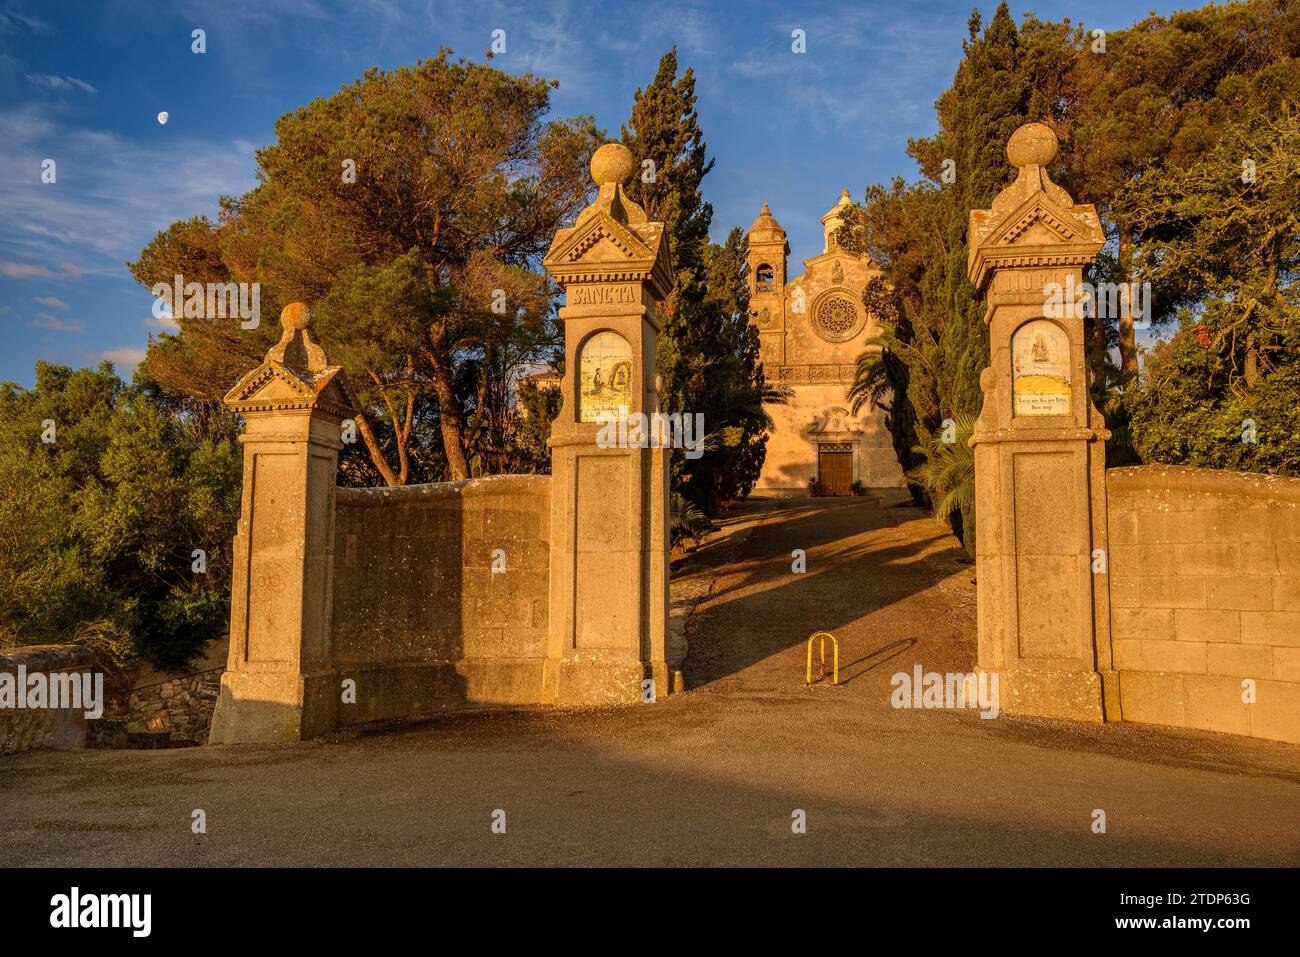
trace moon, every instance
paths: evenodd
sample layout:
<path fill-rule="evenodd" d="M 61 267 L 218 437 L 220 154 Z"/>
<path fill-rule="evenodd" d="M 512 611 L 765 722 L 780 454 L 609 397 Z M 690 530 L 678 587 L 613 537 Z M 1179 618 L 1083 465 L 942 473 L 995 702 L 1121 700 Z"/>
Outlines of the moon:
<path fill-rule="evenodd" d="M 168 122 L 169 116 L 168 112 L 164 111 L 157 114 L 157 119 L 160 124 L 164 125 Z"/>

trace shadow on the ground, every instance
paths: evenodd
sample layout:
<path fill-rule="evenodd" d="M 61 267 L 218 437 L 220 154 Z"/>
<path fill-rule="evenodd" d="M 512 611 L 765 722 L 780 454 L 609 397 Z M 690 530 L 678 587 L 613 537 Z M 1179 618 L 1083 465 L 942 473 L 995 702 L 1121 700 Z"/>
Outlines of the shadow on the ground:
<path fill-rule="evenodd" d="M 814 632 L 825 630 L 838 636 L 876 612 L 934 588 L 944 575 L 922 556 L 925 549 L 941 545 L 946 536 L 938 533 L 916 542 L 899 531 L 889 510 L 867 498 L 749 501 L 736 510 L 737 520 L 763 518 L 740 548 L 729 548 L 725 537 L 710 542 L 681 567 L 679 573 L 719 575 L 711 591 L 694 612 L 685 669 L 688 687 L 702 687 L 733 675 L 803 642 Z M 891 621 L 892 632 L 864 637 L 874 648 L 867 657 L 879 655 L 885 647 L 905 650 L 938 628 L 951 630 L 955 623 L 946 621 L 946 607 L 937 613 L 933 607 L 924 619 Z M 937 652 L 956 666 L 973 664 L 974 642 L 971 634 L 964 649 Z M 804 550 L 807 566 L 802 574 L 792 571 L 794 549 Z M 936 594 L 932 604 L 943 606 L 943 597 Z"/>
<path fill-rule="evenodd" d="M 809 700 L 774 702 L 761 720 L 734 700 L 686 697 L 661 706 L 560 712 L 469 713 L 340 735 L 327 741 L 279 748 L 212 747 L 181 752 L 32 753 L 21 756 L 0 780 L 0 796 L 8 809 L 0 854 L 10 864 L 79 866 L 607 865 L 620 866 L 1147 866 L 1282 865 L 1298 863 L 1281 810 L 1296 784 L 1269 778 L 1212 777 L 1184 761 L 1174 773 L 1150 763 L 1128 767 L 1110 754 L 1068 753 L 1007 739 L 972 716 L 913 713 L 883 726 L 865 724 L 841 707 L 822 717 L 838 734 L 802 746 Z M 1112 834 L 1091 833 L 1090 808 L 1107 808 Z M 205 809 L 210 833 L 196 836 L 188 828 L 192 808 Z M 497 808 L 508 813 L 507 835 L 492 834 L 490 823 Z M 807 832 L 792 831 L 795 811 L 806 814 Z M 1172 732 L 1147 737 L 1176 744 L 1184 737 Z M 754 726 L 741 737 L 737 721 Z M 1237 829 L 1222 826 L 1241 814 Z"/>

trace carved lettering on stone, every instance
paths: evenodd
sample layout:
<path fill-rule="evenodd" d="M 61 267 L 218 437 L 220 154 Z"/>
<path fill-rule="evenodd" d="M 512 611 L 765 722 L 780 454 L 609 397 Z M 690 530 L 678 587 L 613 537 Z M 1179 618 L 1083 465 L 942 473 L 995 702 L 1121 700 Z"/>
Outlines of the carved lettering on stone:
<path fill-rule="evenodd" d="M 619 305 L 634 304 L 639 300 L 635 284 L 618 284 L 616 285 L 573 285 L 568 291 L 568 305 L 574 306 L 583 305 Z"/>

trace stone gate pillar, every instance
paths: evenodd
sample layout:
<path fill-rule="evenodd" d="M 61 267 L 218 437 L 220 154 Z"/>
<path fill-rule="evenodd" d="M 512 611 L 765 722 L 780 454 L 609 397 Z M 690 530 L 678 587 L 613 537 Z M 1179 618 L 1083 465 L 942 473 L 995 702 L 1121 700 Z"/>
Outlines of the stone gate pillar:
<path fill-rule="evenodd" d="M 1017 129 L 1008 142 L 1007 155 L 1020 174 L 986 209 L 970 213 L 968 275 L 977 288 L 987 293 L 990 364 L 981 374 L 983 405 L 971 442 L 975 450 L 977 516 L 978 660 L 980 669 L 1000 673 L 1002 707 L 1009 712 L 1080 720 L 1103 721 L 1106 701 L 1116 700 L 1110 656 L 1108 591 L 1105 577 L 1106 523 L 1104 441 L 1110 436 L 1089 397 L 1083 318 L 1077 295 L 1083 267 L 1093 262 L 1105 239 L 1094 206 L 1078 204 L 1049 178 L 1045 168 L 1057 154 L 1057 139 L 1048 126 L 1034 122 Z"/>
<path fill-rule="evenodd" d="M 242 507 L 233 549 L 232 600 L 228 670 L 224 673 L 209 738 L 210 743 L 290 742 L 311 738 L 335 727 L 339 688 L 331 659 L 330 626 L 332 595 L 335 488 L 341 421 L 356 413 L 343 370 L 327 365 L 324 352 L 312 337 L 310 311 L 303 303 L 293 303 L 281 312 L 282 336 L 261 365 L 246 374 L 224 399 L 226 405 L 245 418 Z"/>
<path fill-rule="evenodd" d="M 571 228 L 559 230 L 543 264 L 567 297 L 559 315 L 564 325 L 566 349 L 561 409 L 552 426 L 552 481 L 549 637 L 546 679 L 547 697 L 559 704 L 631 702 L 641 700 L 643 678 L 653 678 L 657 695 L 669 692 L 665 643 L 668 612 L 668 450 L 643 446 L 637 418 L 658 412 L 655 361 L 659 320 L 656 308 L 674 285 L 664 225 L 651 222 L 620 186 L 635 169 L 630 151 L 618 144 L 607 144 L 594 153 L 590 170 L 600 192 Z M 609 419 L 628 425 L 627 442 L 611 443 Z"/>

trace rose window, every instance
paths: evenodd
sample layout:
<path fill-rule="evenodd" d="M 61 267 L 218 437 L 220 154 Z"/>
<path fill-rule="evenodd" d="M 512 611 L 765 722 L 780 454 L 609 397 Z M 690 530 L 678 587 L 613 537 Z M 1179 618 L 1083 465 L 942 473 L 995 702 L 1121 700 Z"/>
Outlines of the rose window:
<path fill-rule="evenodd" d="M 834 341 L 847 339 L 854 333 L 858 322 L 858 312 L 851 300 L 843 296 L 830 296 L 822 301 L 817 307 L 814 319 L 818 333 L 824 338 Z"/>

